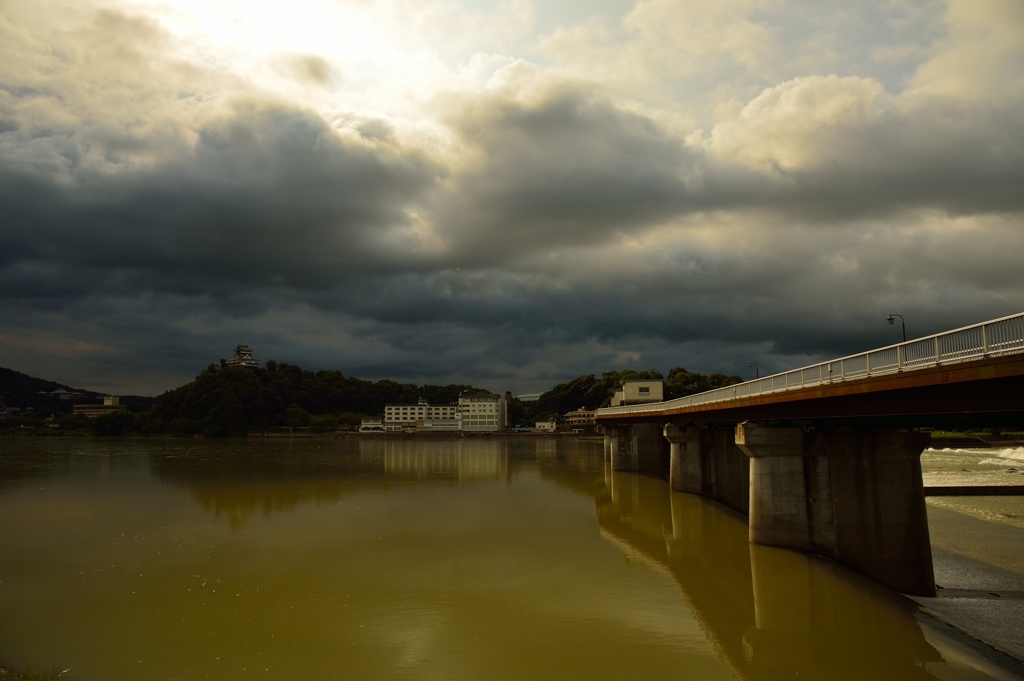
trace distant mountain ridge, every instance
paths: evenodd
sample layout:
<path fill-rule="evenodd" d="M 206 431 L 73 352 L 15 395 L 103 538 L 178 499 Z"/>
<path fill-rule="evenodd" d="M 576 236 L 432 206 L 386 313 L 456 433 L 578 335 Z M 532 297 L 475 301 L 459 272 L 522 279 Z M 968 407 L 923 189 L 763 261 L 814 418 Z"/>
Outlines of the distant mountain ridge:
<path fill-rule="evenodd" d="M 82 398 L 86 401 L 93 401 L 102 397 L 103 393 L 77 388 L 45 379 L 37 378 L 11 369 L 0 367 L 0 396 L 7 407 L 16 407 L 23 410 L 34 408 L 69 414 L 74 403 L 81 403 Z M 122 396 L 121 402 L 134 412 L 146 411 L 151 407 L 155 398 L 136 396 Z M 82 397 L 78 400 L 70 399 L 62 399 L 42 394 L 42 392 L 51 393 L 59 389 L 70 392 L 81 393 Z"/>

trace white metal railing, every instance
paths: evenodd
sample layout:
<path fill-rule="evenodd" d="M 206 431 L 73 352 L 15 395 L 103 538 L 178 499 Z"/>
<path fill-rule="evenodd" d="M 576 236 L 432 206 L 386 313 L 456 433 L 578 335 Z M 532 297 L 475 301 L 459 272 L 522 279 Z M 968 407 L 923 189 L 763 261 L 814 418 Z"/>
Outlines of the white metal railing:
<path fill-rule="evenodd" d="M 1010 316 L 818 364 L 795 370 L 664 402 L 597 409 L 597 417 L 621 414 L 640 414 L 775 393 L 879 375 L 910 371 L 971 360 L 1024 352 L 1024 313 Z"/>

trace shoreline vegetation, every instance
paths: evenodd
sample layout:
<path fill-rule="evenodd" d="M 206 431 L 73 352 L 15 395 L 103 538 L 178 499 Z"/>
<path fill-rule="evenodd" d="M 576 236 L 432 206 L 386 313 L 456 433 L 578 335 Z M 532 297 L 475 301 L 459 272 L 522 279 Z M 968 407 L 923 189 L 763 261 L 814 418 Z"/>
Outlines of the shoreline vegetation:
<path fill-rule="evenodd" d="M 245 368 L 210 365 L 191 382 L 152 399 L 151 406 L 141 411 L 130 408 L 91 419 L 72 413 L 72 399 L 60 399 L 39 391 L 53 392 L 55 384 L 4 369 L 0 371 L 0 393 L 7 393 L 7 406 L 23 410 L 0 423 L 3 430 L 58 435 L 91 433 L 103 436 L 122 436 L 245 437 L 252 433 L 299 429 L 318 434 L 351 431 L 366 417 L 381 415 L 386 404 L 416 404 L 422 398 L 433 404 L 454 404 L 462 392 L 479 388 L 463 384 L 435 385 L 402 384 L 386 379 L 375 382 L 345 376 L 339 371 L 306 371 L 298 366 L 269 360 L 265 367 Z M 563 414 L 580 408 L 593 409 L 607 405 L 623 380 L 664 380 L 665 399 L 672 399 L 742 382 L 741 376 L 718 374 L 702 375 L 676 366 L 665 376 L 655 369 L 614 371 L 585 375 L 556 386 L 531 403 L 512 398 L 508 411 L 511 426 L 532 426 L 538 421 L 560 420 Z M 19 394 L 26 407 L 11 400 L 11 396 Z"/>

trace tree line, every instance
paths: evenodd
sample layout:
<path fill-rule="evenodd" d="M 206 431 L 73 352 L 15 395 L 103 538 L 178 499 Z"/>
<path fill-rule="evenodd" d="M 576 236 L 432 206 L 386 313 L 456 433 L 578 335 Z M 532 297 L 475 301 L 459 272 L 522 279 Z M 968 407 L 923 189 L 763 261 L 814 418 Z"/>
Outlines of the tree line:
<path fill-rule="evenodd" d="M 513 422 L 533 425 L 533 421 L 556 419 L 582 407 L 589 410 L 610 405 L 614 393 L 624 380 L 663 380 L 664 398 L 669 400 L 743 382 L 741 376 L 716 373 L 706 375 L 689 371 L 681 367 L 675 367 L 669 371 L 667 378 L 657 369 L 616 371 L 602 372 L 599 377 L 595 374 L 588 374 L 558 385 L 541 395 L 536 402 L 522 403 L 515 399 L 513 406 Z"/>
<path fill-rule="evenodd" d="M 240 436 L 250 432 L 282 427 L 308 427 L 317 431 L 357 425 L 362 417 L 381 415 L 386 404 L 416 404 L 421 397 L 433 404 L 454 404 L 462 391 L 479 389 L 468 385 L 428 385 L 404 384 L 385 379 L 376 382 L 345 376 L 339 371 L 306 371 L 297 365 L 270 361 L 263 368 L 247 369 L 209 365 L 194 381 L 158 396 L 141 411 L 133 408 L 92 419 L 60 413 L 53 424 L 62 429 L 90 429 L 101 435 L 166 435 L 220 437 Z M 705 376 L 676 366 L 665 379 L 656 369 L 588 374 L 558 385 L 541 395 L 539 401 L 528 403 L 512 400 L 509 416 L 512 425 L 533 425 L 536 421 L 555 419 L 581 407 L 591 409 L 607 405 L 623 380 L 663 379 L 666 400 L 741 382 L 742 378 L 715 373 Z M 46 414 L 37 408 L 16 419 L 8 419 L 7 426 L 26 424 L 41 428 Z"/>

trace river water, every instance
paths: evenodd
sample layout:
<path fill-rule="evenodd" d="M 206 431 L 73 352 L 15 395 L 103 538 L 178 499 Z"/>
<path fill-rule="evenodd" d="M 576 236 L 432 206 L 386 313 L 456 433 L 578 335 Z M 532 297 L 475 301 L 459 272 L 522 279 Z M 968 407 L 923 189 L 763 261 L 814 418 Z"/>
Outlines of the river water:
<path fill-rule="evenodd" d="M 692 496 L 671 493 L 663 480 L 606 471 L 600 441 L 523 438 L 502 440 L 428 441 L 376 438 L 300 441 L 91 440 L 5 438 L 0 444 L 0 661 L 10 667 L 69 668 L 73 681 L 252 679 L 652 680 L 657 679 L 1015 679 L 981 647 L 918 612 L 914 603 L 826 561 L 747 543 L 745 519 Z"/>

